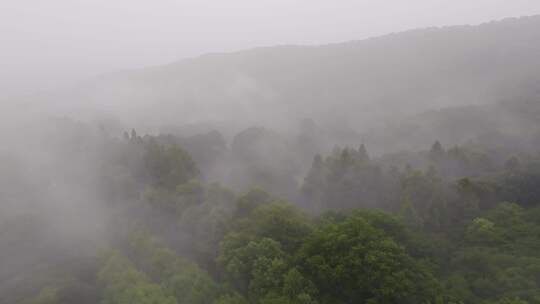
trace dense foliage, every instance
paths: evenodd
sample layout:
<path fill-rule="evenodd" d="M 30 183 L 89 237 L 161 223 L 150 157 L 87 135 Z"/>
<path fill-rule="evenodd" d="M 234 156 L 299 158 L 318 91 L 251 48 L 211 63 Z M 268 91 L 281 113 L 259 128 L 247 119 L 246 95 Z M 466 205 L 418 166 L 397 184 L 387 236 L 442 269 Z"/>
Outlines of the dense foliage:
<path fill-rule="evenodd" d="M 205 172 L 185 149 L 181 139 L 174 136 L 138 136 L 134 131 L 120 138 L 106 136 L 95 140 L 99 142 L 99 196 L 110 216 L 104 227 L 107 237 L 89 246 L 83 259 L 78 253 L 71 262 L 50 260 L 49 267 L 37 268 L 24 293 L 26 299 L 18 302 L 34 304 L 73 303 L 209 304 L 286 303 L 317 304 L 350 303 L 540 303 L 540 157 L 533 154 L 511 155 L 490 154 L 471 144 L 446 148 L 437 141 L 430 149 L 416 153 L 405 152 L 371 158 L 364 144 L 357 148 L 336 148 L 327 156 L 315 155 L 311 168 L 300 186 L 287 185 L 284 192 L 297 191 L 292 202 L 288 202 L 257 187 L 240 194 L 207 180 Z M 18 223 L 3 221 L 2 243 L 9 244 L 10 237 L 38 244 L 43 235 L 36 217 L 29 216 Z M 190 147 L 192 154 L 206 146 L 217 147 L 222 138 L 213 134 L 211 140 Z M 235 152 L 238 161 L 250 153 L 237 143 Z M 207 154 L 201 154 L 199 162 L 213 158 Z"/>

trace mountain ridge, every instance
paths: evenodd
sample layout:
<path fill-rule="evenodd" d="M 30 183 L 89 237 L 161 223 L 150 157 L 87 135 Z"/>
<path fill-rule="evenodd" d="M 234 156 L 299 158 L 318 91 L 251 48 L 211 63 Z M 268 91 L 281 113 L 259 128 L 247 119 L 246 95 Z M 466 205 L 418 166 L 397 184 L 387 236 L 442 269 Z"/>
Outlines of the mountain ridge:
<path fill-rule="evenodd" d="M 218 121 L 228 123 L 238 123 L 244 127 L 255 125 L 287 128 L 303 119 L 313 119 L 324 124 L 339 124 L 361 130 L 431 110 L 475 104 L 492 104 L 513 99 L 540 80 L 540 59 L 535 55 L 540 53 L 540 16 L 529 16 L 473 25 L 448 26 L 437 28 L 417 29 L 354 41 L 314 46 L 285 45 L 272 47 L 262 47 L 233 52 L 208 54 L 163 65 L 105 75 L 71 90 L 55 95 L 52 99 L 73 101 L 70 105 L 71 113 L 95 113 L 117 119 L 126 125 L 155 130 L 164 125 Z"/>

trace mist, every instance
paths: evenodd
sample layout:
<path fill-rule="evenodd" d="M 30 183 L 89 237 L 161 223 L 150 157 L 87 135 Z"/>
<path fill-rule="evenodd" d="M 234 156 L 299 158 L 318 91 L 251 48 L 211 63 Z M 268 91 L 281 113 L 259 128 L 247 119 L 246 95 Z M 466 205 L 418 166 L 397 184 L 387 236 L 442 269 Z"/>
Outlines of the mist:
<path fill-rule="evenodd" d="M 2 2 L 0 34 L 2 47 L 0 58 L 1 73 L 0 82 L 3 95 L 38 92 L 42 90 L 65 86 L 92 76 L 115 71 L 164 64 L 185 58 L 207 53 L 231 51 L 255 47 L 288 44 L 323 44 L 362 39 L 417 28 L 462 24 L 475 24 L 508 17 L 539 14 L 540 10 L 538 3 L 532 0 L 504 1 L 483 0 L 472 3 L 468 1 L 431 1 L 419 0 L 411 2 L 393 1 L 382 3 L 374 1 L 343 1 L 337 4 L 326 1 L 264 1 L 256 3 L 240 0 L 218 3 L 210 1 L 162 1 L 158 4 L 151 4 L 140 1 L 81 1 L 59 0 L 35 3 L 24 1 L 7 0 Z"/>
<path fill-rule="evenodd" d="M 0 256 L 0 303 L 168 303 L 172 304 L 293 303 L 536 303 L 540 297 L 539 234 L 540 226 L 540 8 L 538 1 L 378 1 L 231 1 L 220 3 L 205 1 L 78 1 L 58 0 L 35 3 L 7 0 L 0 4 Z"/>

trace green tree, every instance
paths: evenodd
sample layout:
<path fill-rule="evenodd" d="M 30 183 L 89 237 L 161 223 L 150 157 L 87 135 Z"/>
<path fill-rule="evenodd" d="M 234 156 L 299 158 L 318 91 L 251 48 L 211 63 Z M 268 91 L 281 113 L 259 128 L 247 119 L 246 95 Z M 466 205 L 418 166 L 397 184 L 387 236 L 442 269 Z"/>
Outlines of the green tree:
<path fill-rule="evenodd" d="M 407 303 L 422 303 L 434 300 L 437 284 L 431 273 L 425 266 L 408 256 L 404 249 L 396 243 L 382 231 L 373 227 L 362 216 L 353 216 L 339 224 L 332 224 L 314 233 L 308 238 L 298 254 L 301 269 L 320 291 L 322 299 L 328 302 Z"/>
<path fill-rule="evenodd" d="M 176 300 L 171 296 L 167 295 L 163 289 L 159 285 L 151 283 L 149 279 L 142 273 L 136 270 L 131 262 L 117 252 L 113 252 L 106 260 L 103 267 L 98 274 L 98 281 L 103 287 L 103 304 L 177 304 Z"/>

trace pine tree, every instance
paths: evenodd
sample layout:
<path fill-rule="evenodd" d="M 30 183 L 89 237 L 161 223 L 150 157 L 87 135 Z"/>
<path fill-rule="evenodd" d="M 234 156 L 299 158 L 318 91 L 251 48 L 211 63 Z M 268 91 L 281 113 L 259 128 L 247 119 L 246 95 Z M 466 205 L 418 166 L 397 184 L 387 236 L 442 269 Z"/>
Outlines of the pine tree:
<path fill-rule="evenodd" d="M 364 162 L 368 162 L 370 159 L 369 155 L 366 148 L 364 144 L 362 143 L 359 148 L 358 150 L 359 154 L 359 157 L 360 161 Z"/>
<path fill-rule="evenodd" d="M 438 141 L 436 141 L 432 146 L 430 152 L 429 151 L 429 156 L 432 161 L 440 161 L 443 157 L 445 152 L 440 142 Z"/>

